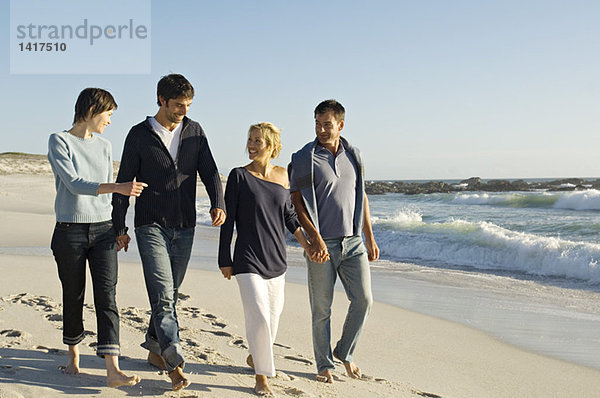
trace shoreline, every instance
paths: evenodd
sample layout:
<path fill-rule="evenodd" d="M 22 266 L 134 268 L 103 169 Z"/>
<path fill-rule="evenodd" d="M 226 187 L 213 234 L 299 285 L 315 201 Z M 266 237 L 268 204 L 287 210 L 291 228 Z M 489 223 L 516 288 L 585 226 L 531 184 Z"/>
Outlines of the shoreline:
<path fill-rule="evenodd" d="M 283 396 L 384 396 L 417 397 L 425 393 L 443 397 L 590 396 L 600 389 L 600 371 L 529 352 L 504 343 L 486 333 L 465 326 L 376 301 L 356 352 L 356 361 L 368 377 L 359 381 L 348 380 L 340 363 L 336 368 L 337 381 L 332 387 L 315 382 L 310 331 L 310 313 L 306 286 L 288 282 L 286 286 L 286 301 L 277 340 L 276 367 L 282 373 L 272 381 L 277 394 Z M 143 339 L 148 306 L 139 259 L 127 259 L 120 255 L 120 273 L 117 298 L 121 313 L 121 365 L 124 370 L 140 374 L 143 379 L 139 386 L 114 389 L 104 388 L 102 362 L 93 352 L 93 335 L 87 337 L 82 347 L 82 366 L 89 375 L 82 377 L 66 376 L 56 369 L 65 359 L 60 330 L 60 285 L 52 256 L 0 254 L 0 263 L 4 281 L 0 287 L 0 331 L 0 351 L 2 366 L 0 373 L 0 396 L 57 396 L 63 393 L 110 396 L 140 395 L 147 396 L 179 396 L 169 391 L 166 377 L 145 363 L 145 351 L 139 345 Z M 181 337 L 185 347 L 192 384 L 185 393 L 223 397 L 252 396 L 253 376 L 244 364 L 245 355 L 243 314 L 236 283 L 224 280 L 217 272 L 190 268 L 181 290 L 185 296 L 181 303 Z M 52 205 L 54 190 L 51 176 L 3 176 L 0 180 L 0 245 L 4 247 L 48 247 L 54 221 Z M 343 292 L 337 291 L 334 305 L 332 335 L 337 338 L 347 303 Z M 94 334 L 95 328 L 90 286 L 87 282 L 85 328 Z M 216 267 L 216 252 L 200 254 L 201 263 L 208 268 Z M 193 249 L 203 251 L 203 232 L 198 232 Z"/>

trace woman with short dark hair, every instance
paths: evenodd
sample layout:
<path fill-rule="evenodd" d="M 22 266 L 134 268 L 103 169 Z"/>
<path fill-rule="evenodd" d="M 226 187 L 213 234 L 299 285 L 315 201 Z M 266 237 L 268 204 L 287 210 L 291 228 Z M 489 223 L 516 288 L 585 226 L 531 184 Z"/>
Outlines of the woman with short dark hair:
<path fill-rule="evenodd" d="M 78 345 L 85 337 L 83 325 L 83 307 L 85 291 L 86 261 L 89 265 L 93 285 L 98 337 L 96 350 L 98 356 L 105 358 L 107 373 L 107 386 L 136 385 L 141 379 L 136 375 L 128 376 L 121 371 L 118 363 L 119 347 L 119 314 L 115 299 L 118 270 L 116 236 L 111 219 L 111 193 L 115 192 L 130 196 L 139 196 L 146 184 L 139 182 L 113 183 L 112 147 L 109 141 L 99 136 L 110 123 L 110 118 L 117 105 L 113 97 L 108 91 L 97 88 L 86 88 L 80 93 L 76 103 L 74 122 L 71 130 L 50 134 L 48 157 L 55 177 L 56 193 L 55 205 L 56 223 L 51 244 L 62 286 L 63 298 L 63 342 L 68 345 L 69 363 L 64 369 L 66 374 L 80 374 Z"/>

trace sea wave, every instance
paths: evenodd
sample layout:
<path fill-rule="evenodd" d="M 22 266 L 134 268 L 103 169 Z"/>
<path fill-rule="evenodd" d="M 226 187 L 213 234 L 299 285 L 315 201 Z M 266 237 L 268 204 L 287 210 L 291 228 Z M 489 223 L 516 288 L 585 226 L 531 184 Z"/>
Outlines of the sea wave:
<path fill-rule="evenodd" d="M 555 203 L 553 207 L 561 209 L 584 210 L 600 210 L 600 190 L 586 190 L 584 191 L 576 191 L 562 194 Z"/>
<path fill-rule="evenodd" d="M 595 283 L 600 282 L 600 268 L 597 263 L 600 258 L 600 245 L 594 243 L 576 242 L 554 237 L 545 237 L 529 233 L 515 232 L 488 222 L 472 222 L 461 220 L 450 220 L 446 222 L 435 223 L 417 222 L 414 215 L 406 215 L 407 222 L 401 221 L 403 217 L 396 214 L 392 218 L 397 221 L 385 220 L 376 220 L 375 225 L 375 233 L 382 256 L 394 260 L 407 261 L 444 266 L 467 267 L 484 270 L 498 270 L 523 273 L 539 276 L 548 276 L 578 279 Z M 393 222 L 396 228 L 389 228 Z"/>
<path fill-rule="evenodd" d="M 211 206 L 208 198 L 199 198 L 196 202 L 196 224 L 201 225 L 212 226 L 212 220 L 210 216 L 210 210 Z"/>
<path fill-rule="evenodd" d="M 591 189 L 589 190 L 568 192 L 552 193 L 547 192 L 525 193 L 458 193 L 450 199 L 451 203 L 461 205 L 488 205 L 521 208 L 551 208 L 573 210 L 600 210 L 600 191 Z"/>

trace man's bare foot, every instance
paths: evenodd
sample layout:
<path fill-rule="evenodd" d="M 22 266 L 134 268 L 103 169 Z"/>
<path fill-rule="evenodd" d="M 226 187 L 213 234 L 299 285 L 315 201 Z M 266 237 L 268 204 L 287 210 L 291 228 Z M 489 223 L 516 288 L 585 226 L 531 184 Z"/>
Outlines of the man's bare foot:
<path fill-rule="evenodd" d="M 360 379 L 362 376 L 360 368 L 355 364 L 352 362 L 343 362 L 344 365 L 348 376 L 354 379 Z"/>
<path fill-rule="evenodd" d="M 333 384 L 333 376 L 330 369 L 326 369 L 316 374 L 316 379 L 317 381 L 326 383 Z"/>
<path fill-rule="evenodd" d="M 69 360 L 68 364 L 64 367 L 62 369 L 65 374 L 72 375 L 76 375 L 80 374 L 79 361 L 79 351 L 77 345 L 68 345 L 68 352 Z"/>
<path fill-rule="evenodd" d="M 254 369 L 254 365 L 252 355 L 248 355 L 246 361 L 247 364 L 253 369 Z"/>
<path fill-rule="evenodd" d="M 128 376 L 120 371 L 118 371 L 111 374 L 107 375 L 107 385 L 114 388 L 125 385 L 130 386 L 136 385 L 141 380 L 138 375 Z"/>
<path fill-rule="evenodd" d="M 163 358 L 159 355 L 153 352 L 149 351 L 147 361 L 149 364 L 161 370 L 165 370 L 167 369 L 166 364 Z"/>
<path fill-rule="evenodd" d="M 185 377 L 181 368 L 179 366 L 169 373 L 169 376 L 172 382 L 172 390 L 174 391 L 178 391 L 184 388 L 189 386 L 190 384 L 189 380 Z"/>
<path fill-rule="evenodd" d="M 362 375 L 360 369 L 357 365 L 352 362 L 343 361 L 342 359 L 337 356 L 334 351 L 333 355 L 334 357 L 342 362 L 346 370 L 348 376 L 354 379 L 360 379 Z"/>
<path fill-rule="evenodd" d="M 263 375 L 255 375 L 256 383 L 254 390 L 258 396 L 273 396 L 273 391 L 271 390 L 267 380 L 267 377 Z"/>

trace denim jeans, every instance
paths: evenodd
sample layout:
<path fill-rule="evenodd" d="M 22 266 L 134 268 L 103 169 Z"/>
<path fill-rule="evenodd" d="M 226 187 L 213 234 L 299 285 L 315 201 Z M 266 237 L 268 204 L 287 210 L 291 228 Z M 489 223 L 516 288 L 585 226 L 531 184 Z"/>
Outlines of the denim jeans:
<path fill-rule="evenodd" d="M 179 337 L 179 329 L 176 310 L 178 291 L 184 278 L 191 253 L 194 235 L 194 228 L 168 228 L 155 223 L 135 228 L 137 243 L 143 267 L 145 281 L 152 312 L 146 336 L 146 340 L 141 346 L 152 352 L 162 356 L 166 363 L 169 372 L 179 366 L 184 367 L 184 359 Z"/>
<path fill-rule="evenodd" d="M 361 332 L 372 305 L 371 280 L 367 253 L 361 236 L 352 236 L 335 239 L 326 239 L 325 242 L 331 259 L 323 263 L 316 263 L 307 259 L 309 292 L 312 317 L 312 329 L 314 353 L 318 371 L 335 368 L 330 344 L 331 336 L 330 318 L 335 284 L 338 274 L 350 303 L 343 327 L 342 334 L 333 352 L 336 357 L 345 362 L 352 362 L 352 357 Z"/>
<path fill-rule="evenodd" d="M 86 272 L 86 259 L 89 265 L 93 286 L 98 335 L 97 355 L 119 355 L 119 314 L 115 299 L 118 269 L 116 243 L 116 236 L 111 221 L 94 223 L 56 223 L 51 243 L 51 248 L 57 264 L 59 276 L 62 285 L 63 301 L 63 342 L 68 345 L 76 345 L 82 341 L 84 337 L 83 319 L 82 314 L 85 294 Z"/>

